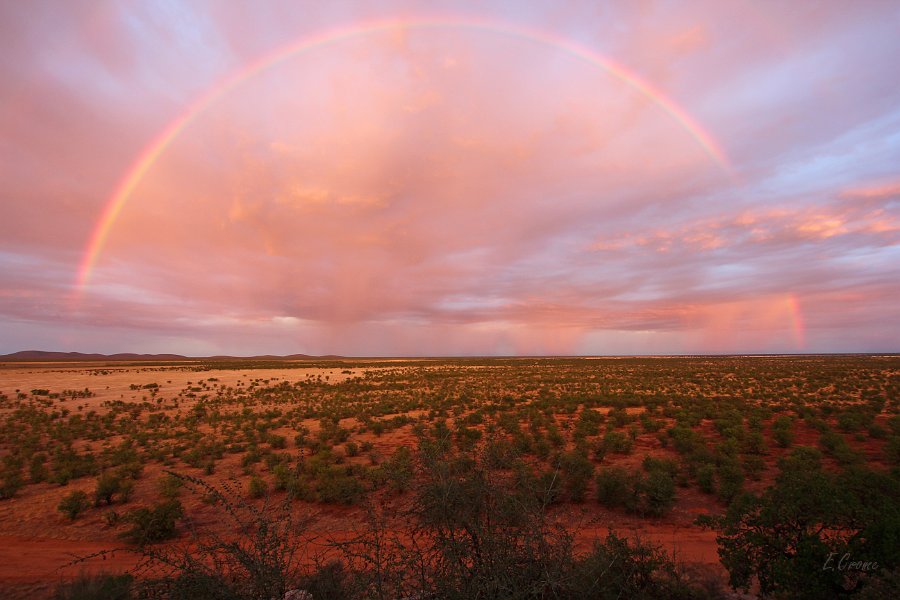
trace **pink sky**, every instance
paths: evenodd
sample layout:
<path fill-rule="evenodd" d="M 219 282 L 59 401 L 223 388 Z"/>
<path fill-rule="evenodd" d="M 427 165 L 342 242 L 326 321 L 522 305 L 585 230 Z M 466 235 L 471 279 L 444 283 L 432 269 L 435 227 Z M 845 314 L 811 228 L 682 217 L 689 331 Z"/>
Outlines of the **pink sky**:
<path fill-rule="evenodd" d="M 900 7 L 893 3 L 627 2 L 119 2 L 61 1 L 0 4 L 0 353 L 26 349 L 217 354 L 295 353 L 361 355 L 623 354 L 900 351 L 900 93 L 894 57 L 900 56 Z M 104 222 L 104 215 L 118 200 L 122 210 Z"/>

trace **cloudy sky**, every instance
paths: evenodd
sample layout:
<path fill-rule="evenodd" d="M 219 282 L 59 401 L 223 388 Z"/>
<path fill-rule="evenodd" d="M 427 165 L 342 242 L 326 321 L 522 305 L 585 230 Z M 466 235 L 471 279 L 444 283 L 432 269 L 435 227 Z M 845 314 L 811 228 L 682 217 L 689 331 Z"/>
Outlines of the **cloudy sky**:
<path fill-rule="evenodd" d="M 893 2 L 633 2 L 499 2 L 141 1 L 59 0 L 0 3 L 0 353 L 27 349 L 241 354 L 452 355 L 900 351 L 900 4 Z"/>

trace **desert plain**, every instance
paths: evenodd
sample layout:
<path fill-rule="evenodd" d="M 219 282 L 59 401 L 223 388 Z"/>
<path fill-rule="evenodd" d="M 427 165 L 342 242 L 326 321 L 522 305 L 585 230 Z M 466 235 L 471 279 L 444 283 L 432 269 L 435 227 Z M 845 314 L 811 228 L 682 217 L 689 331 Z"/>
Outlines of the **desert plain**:
<path fill-rule="evenodd" d="M 326 550 L 364 530 L 373 512 L 389 515 L 385 522 L 402 534 L 408 526 L 401 514 L 413 503 L 422 448 L 440 442 L 446 451 L 474 456 L 503 478 L 527 473 L 546 501 L 547 518 L 571 536 L 577 553 L 611 532 L 657 546 L 710 586 L 725 590 L 728 574 L 720 559 L 717 529 L 702 520 L 721 516 L 740 493 L 762 493 L 776 481 L 780 460 L 800 446 L 818 449 L 826 472 L 858 464 L 882 473 L 895 468 L 898 460 L 900 356 L 768 356 L 463 359 L 347 359 L 288 361 L 82 362 L 21 362 L 0 364 L 0 455 L 3 461 L 3 498 L 0 502 L 0 589 L 6 597 L 51 597 L 59 583 L 91 573 L 132 573 L 143 556 L 133 536 L 133 511 L 176 498 L 183 513 L 166 539 L 151 540 L 160 547 L 190 539 L 190 529 L 222 527 L 220 512 L 208 499 L 174 480 L 176 474 L 226 488 L 250 506 L 288 505 L 288 511 L 303 519 L 312 549 Z M 65 499 L 82 490 L 87 501 L 69 513 L 62 507 Z M 622 481 L 631 481 L 634 489 L 622 496 Z"/>

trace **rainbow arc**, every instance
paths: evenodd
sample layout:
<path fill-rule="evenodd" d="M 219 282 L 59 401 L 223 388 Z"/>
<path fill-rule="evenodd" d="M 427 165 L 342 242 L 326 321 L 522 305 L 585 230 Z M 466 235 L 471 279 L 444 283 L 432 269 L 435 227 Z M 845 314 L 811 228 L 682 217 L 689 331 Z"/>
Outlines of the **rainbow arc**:
<path fill-rule="evenodd" d="M 690 135 L 714 163 L 730 176 L 734 173 L 732 167 L 724 152 L 711 135 L 683 109 L 656 87 L 619 63 L 584 46 L 550 33 L 493 21 L 453 18 L 429 18 L 380 21 L 329 31 L 288 44 L 225 77 L 192 102 L 181 114 L 170 122 L 142 151 L 119 182 L 106 204 L 91 235 L 78 270 L 75 293 L 80 296 L 90 281 L 92 272 L 111 232 L 118 218 L 134 191 L 158 159 L 182 132 L 220 98 L 258 74 L 304 52 L 350 39 L 385 31 L 409 29 L 469 29 L 514 37 L 553 47 L 591 64 L 632 88 L 677 122 L 682 129 Z"/>

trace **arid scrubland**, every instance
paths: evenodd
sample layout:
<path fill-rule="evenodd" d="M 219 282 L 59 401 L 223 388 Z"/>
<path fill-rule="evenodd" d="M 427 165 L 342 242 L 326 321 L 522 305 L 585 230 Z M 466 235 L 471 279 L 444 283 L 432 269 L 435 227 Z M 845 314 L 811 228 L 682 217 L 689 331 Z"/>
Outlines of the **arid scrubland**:
<path fill-rule="evenodd" d="M 900 533 L 900 358 L 893 356 L 736 357 L 403 360 L 133 364 L 5 364 L 0 369 L 0 585 L 14 593 L 51 595 L 59 580 L 91 585 L 151 586 L 167 598 L 191 576 L 232 578 L 233 598 L 303 589 L 322 597 L 398 597 L 417 592 L 431 597 L 568 598 L 642 594 L 646 597 L 716 597 L 732 586 L 757 594 L 788 597 L 875 594 L 896 584 Z M 234 539 L 259 539 L 261 522 L 275 535 L 255 545 L 270 573 L 259 582 L 232 565 L 218 574 L 205 568 Z M 208 559 L 185 563 L 168 555 L 180 546 Z M 628 576 L 605 567 L 611 560 L 628 566 Z M 303 526 L 276 535 L 287 518 Z M 91 580 L 87 573 L 120 573 Z"/>

